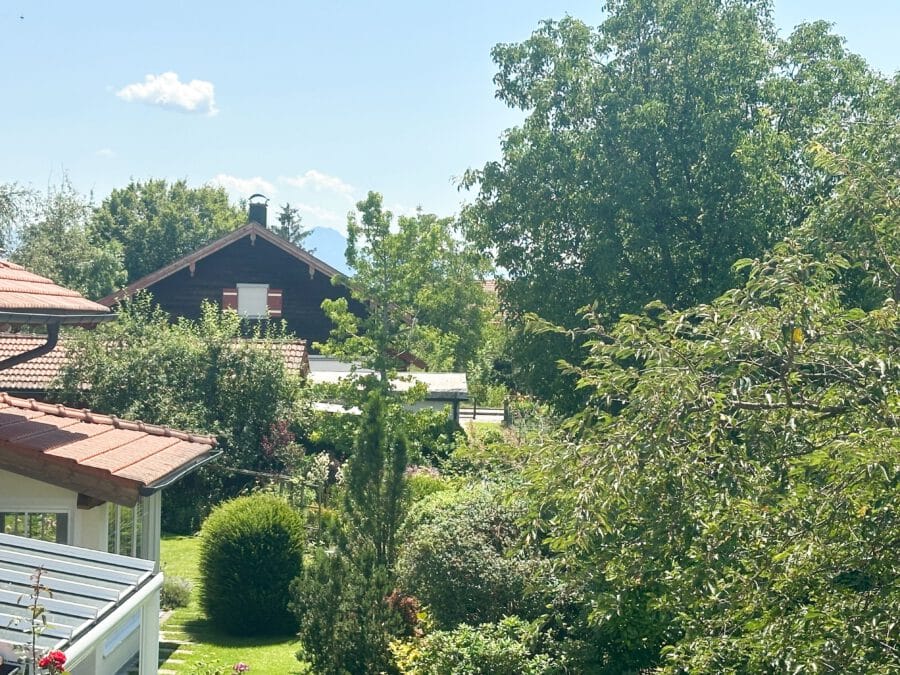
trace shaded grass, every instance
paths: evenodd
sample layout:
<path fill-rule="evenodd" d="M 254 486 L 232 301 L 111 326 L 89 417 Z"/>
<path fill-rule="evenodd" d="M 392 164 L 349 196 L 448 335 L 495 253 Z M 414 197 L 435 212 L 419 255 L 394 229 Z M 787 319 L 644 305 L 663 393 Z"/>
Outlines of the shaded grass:
<path fill-rule="evenodd" d="M 294 635 L 275 637 L 244 637 L 227 635 L 218 630 L 208 621 L 199 605 L 198 574 L 199 538 L 163 535 L 161 546 L 162 570 L 167 574 L 189 579 L 194 585 L 189 606 L 174 611 L 161 628 L 161 655 L 176 647 L 159 668 L 181 673 L 215 673 L 218 666 L 225 675 L 230 675 L 232 666 L 239 661 L 249 664 L 252 674 L 297 675 L 311 673 L 309 667 L 294 657 L 301 645 Z M 194 644 L 180 645 L 176 642 L 189 642 Z"/>

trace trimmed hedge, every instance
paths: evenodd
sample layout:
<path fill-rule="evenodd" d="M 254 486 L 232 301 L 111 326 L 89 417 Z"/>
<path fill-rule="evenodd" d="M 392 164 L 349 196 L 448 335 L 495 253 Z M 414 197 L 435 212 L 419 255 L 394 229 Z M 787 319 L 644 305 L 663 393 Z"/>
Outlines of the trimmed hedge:
<path fill-rule="evenodd" d="M 281 499 L 270 495 L 252 495 L 231 500 L 215 508 L 203 525 L 201 532 L 200 561 L 200 602 L 209 620 L 227 633 L 238 635 L 281 635 L 295 632 L 297 627 L 293 614 L 287 610 L 290 582 L 301 573 L 304 530 L 302 518 Z"/>

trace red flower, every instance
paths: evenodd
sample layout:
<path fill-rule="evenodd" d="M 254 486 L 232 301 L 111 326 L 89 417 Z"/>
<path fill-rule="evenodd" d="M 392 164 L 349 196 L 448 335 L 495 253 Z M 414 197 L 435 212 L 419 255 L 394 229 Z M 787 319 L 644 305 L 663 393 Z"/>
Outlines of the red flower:
<path fill-rule="evenodd" d="M 40 668 L 45 668 L 50 670 L 51 675 L 55 675 L 59 673 L 65 673 L 64 668 L 67 658 L 63 652 L 57 650 L 53 650 L 39 660 L 38 664 Z"/>

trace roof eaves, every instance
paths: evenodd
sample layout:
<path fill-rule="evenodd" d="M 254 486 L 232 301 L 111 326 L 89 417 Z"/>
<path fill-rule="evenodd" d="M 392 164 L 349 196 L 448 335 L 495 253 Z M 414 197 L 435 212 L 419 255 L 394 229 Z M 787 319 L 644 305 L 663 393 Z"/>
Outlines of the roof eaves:
<path fill-rule="evenodd" d="M 124 288 L 99 300 L 100 305 L 110 306 L 152 285 L 248 236 L 258 236 L 331 279 L 341 274 L 338 270 L 255 222 L 250 222 L 191 253 L 141 278 Z"/>

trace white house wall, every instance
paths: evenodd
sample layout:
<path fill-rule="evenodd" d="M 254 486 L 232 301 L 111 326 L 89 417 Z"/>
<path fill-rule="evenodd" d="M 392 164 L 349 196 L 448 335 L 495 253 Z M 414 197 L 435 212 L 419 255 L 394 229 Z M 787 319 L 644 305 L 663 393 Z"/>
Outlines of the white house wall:
<path fill-rule="evenodd" d="M 92 509 L 77 509 L 77 492 L 52 485 L 0 469 L 0 512 L 67 512 L 69 521 L 68 544 L 103 551 L 107 551 L 107 505 L 103 504 Z"/>

